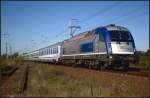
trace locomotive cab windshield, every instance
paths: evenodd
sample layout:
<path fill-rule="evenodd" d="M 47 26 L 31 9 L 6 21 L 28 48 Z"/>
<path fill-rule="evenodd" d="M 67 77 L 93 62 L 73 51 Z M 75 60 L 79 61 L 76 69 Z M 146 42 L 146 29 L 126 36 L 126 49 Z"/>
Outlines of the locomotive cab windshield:
<path fill-rule="evenodd" d="M 110 30 L 109 32 L 111 44 L 112 50 L 112 54 L 134 54 L 134 45 L 133 47 L 134 41 L 133 40 L 130 32 L 125 30 Z"/>
<path fill-rule="evenodd" d="M 132 41 L 131 36 L 129 31 L 124 31 L 115 30 L 111 31 L 108 32 L 110 32 L 110 36 L 112 43 L 113 41 L 116 42 L 131 42 Z"/>

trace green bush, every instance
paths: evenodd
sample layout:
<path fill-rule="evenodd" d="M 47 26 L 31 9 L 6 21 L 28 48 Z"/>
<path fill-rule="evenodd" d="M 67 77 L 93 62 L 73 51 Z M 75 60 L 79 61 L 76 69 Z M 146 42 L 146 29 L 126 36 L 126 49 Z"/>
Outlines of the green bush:
<path fill-rule="evenodd" d="M 149 65 L 148 55 L 146 55 L 140 54 L 139 57 L 140 55 L 140 60 L 138 64 L 130 64 L 130 66 L 135 66 L 140 67 L 146 69 L 148 69 Z"/>

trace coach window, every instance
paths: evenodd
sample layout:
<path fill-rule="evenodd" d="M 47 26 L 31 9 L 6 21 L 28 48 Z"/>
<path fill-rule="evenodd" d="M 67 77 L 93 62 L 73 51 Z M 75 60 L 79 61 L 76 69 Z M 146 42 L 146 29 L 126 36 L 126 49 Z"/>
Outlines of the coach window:
<path fill-rule="evenodd" d="M 56 47 L 56 53 L 58 53 L 58 47 Z"/>
<path fill-rule="evenodd" d="M 54 47 L 53 49 L 53 55 L 54 53 Z"/>
<path fill-rule="evenodd" d="M 44 52 L 42 49 L 42 54 L 43 56 Z"/>
<path fill-rule="evenodd" d="M 46 48 L 45 50 L 45 56 L 47 53 Z"/>
<path fill-rule="evenodd" d="M 57 46 L 56 48 L 56 54 L 57 52 Z"/>
<path fill-rule="evenodd" d="M 53 55 L 53 48 L 51 48 L 51 51 Z"/>
<path fill-rule="evenodd" d="M 49 55 L 50 53 L 50 47 L 49 49 Z"/>
<path fill-rule="evenodd" d="M 50 49 L 50 55 L 51 53 L 51 47 Z"/>
<path fill-rule="evenodd" d="M 46 50 L 46 56 L 48 53 L 48 47 Z"/>
<path fill-rule="evenodd" d="M 39 53 L 41 57 L 41 50 Z"/>
<path fill-rule="evenodd" d="M 49 48 L 47 50 L 49 55 Z"/>
<path fill-rule="evenodd" d="M 51 53 L 51 47 L 50 49 L 50 55 Z"/>
<path fill-rule="evenodd" d="M 56 54 L 57 52 L 57 46 L 56 48 Z"/>
<path fill-rule="evenodd" d="M 54 49 L 54 55 L 56 51 L 56 50 L 55 46 Z"/>
<path fill-rule="evenodd" d="M 65 54 L 65 48 L 63 48 L 63 54 Z"/>
<path fill-rule="evenodd" d="M 57 51 L 56 50 L 56 46 L 55 49 L 55 55 Z"/>
<path fill-rule="evenodd" d="M 53 54 L 53 48 L 51 48 L 51 54 Z"/>
<path fill-rule="evenodd" d="M 48 54 L 50 54 L 49 49 L 48 47 Z"/>
<path fill-rule="evenodd" d="M 49 48 L 49 54 L 51 54 L 51 48 Z"/>
<path fill-rule="evenodd" d="M 55 48 L 53 48 L 53 54 L 55 54 Z"/>
<path fill-rule="evenodd" d="M 48 51 L 48 55 L 49 53 L 49 47 L 47 51 Z"/>
<path fill-rule="evenodd" d="M 53 48 L 53 54 L 55 54 L 55 48 Z"/>
<path fill-rule="evenodd" d="M 51 49 L 51 55 L 52 53 L 52 47 Z"/>
<path fill-rule="evenodd" d="M 53 48 L 53 55 L 55 52 L 55 48 Z"/>
<path fill-rule="evenodd" d="M 55 55 L 56 53 L 56 46 L 55 48 Z"/>
<path fill-rule="evenodd" d="M 52 54 L 52 49 L 50 47 L 50 54 Z"/>

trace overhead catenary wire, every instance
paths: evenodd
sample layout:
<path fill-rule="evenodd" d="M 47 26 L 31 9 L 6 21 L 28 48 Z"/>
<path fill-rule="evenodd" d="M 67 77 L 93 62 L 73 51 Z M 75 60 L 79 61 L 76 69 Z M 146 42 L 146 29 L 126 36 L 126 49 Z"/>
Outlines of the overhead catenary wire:
<path fill-rule="evenodd" d="M 121 3 L 120 1 L 117 1 L 111 5 L 107 7 L 105 7 L 99 10 L 95 13 L 86 17 L 80 21 L 81 23 L 82 24 L 89 21 L 90 20 L 96 17 L 97 16 L 101 15 L 102 17 L 102 14 L 107 13 L 109 13 L 107 12 L 114 8 L 119 6 Z"/>
<path fill-rule="evenodd" d="M 88 16 L 84 18 L 80 21 L 80 24 L 82 24 L 94 18 L 99 15 L 101 15 L 109 11 L 113 8 L 116 7 L 122 3 L 119 1 L 117 1 L 111 5 L 110 6 L 106 8 L 106 7 L 97 11 L 97 12 Z M 62 34 L 67 32 L 68 27 L 66 28 L 61 32 L 59 33 L 54 37 L 57 37 L 61 35 L 62 35 Z"/>
<path fill-rule="evenodd" d="M 143 13 L 139 13 L 138 15 L 134 13 L 134 14 L 132 14 L 132 16 L 131 15 L 127 15 L 122 18 L 119 18 L 120 19 L 114 20 L 115 23 L 117 23 L 117 22 L 121 22 L 122 20 L 127 18 L 130 17 L 130 18 L 133 17 L 132 20 L 128 21 L 131 22 L 133 20 L 137 19 L 139 17 L 143 16 L 143 15 L 146 15 L 146 12 Z M 133 16 L 134 16 L 134 17 Z"/>
<path fill-rule="evenodd" d="M 120 19 L 125 19 L 126 17 L 131 17 L 132 15 L 136 14 L 136 13 L 141 12 L 141 10 L 143 10 L 144 9 L 144 6 L 142 6 L 139 8 L 140 10 L 137 10 L 137 8 L 134 9 L 134 10 L 130 10 L 129 12 L 121 14 L 120 16 L 114 18 L 113 19 L 109 20 L 109 18 L 104 18 L 102 23 L 106 22 L 105 19 L 108 19 L 109 20 L 109 23 L 115 22 L 114 23 L 120 20 Z M 140 17 L 140 16 L 136 16 L 136 17 Z M 142 8 L 142 9 L 141 8 Z M 135 18 L 134 18 L 135 19 Z M 89 27 L 88 28 L 89 28 Z"/>
<path fill-rule="evenodd" d="M 136 13 L 141 13 L 141 12 L 144 8 L 144 6 L 140 7 L 138 11 L 136 7 L 135 9 L 129 11 L 126 13 L 121 14 L 121 15 L 110 20 L 108 21 L 112 22 L 116 22 L 120 20 L 127 18 L 125 17 L 130 17 L 134 15 L 137 17 L 140 17 L 136 15 L 138 14 Z"/>

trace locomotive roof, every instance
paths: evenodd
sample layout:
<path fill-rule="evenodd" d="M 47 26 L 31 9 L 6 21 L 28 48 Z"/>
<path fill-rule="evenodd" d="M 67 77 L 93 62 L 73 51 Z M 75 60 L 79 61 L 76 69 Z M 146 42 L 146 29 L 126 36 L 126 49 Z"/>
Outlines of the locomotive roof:
<path fill-rule="evenodd" d="M 106 27 L 108 31 L 111 30 L 119 30 L 128 31 L 128 29 L 122 26 L 109 25 L 106 26 Z"/>
<path fill-rule="evenodd" d="M 88 33 L 91 33 L 97 29 L 102 27 L 106 27 L 107 30 L 119 30 L 128 31 L 128 29 L 124 27 L 120 26 L 116 26 L 115 24 L 111 24 L 104 26 L 100 26 L 91 30 L 83 32 L 84 33 L 80 33 L 70 38 L 63 41 L 63 42 L 73 40 L 71 39 L 75 39 L 79 37 Z"/>

